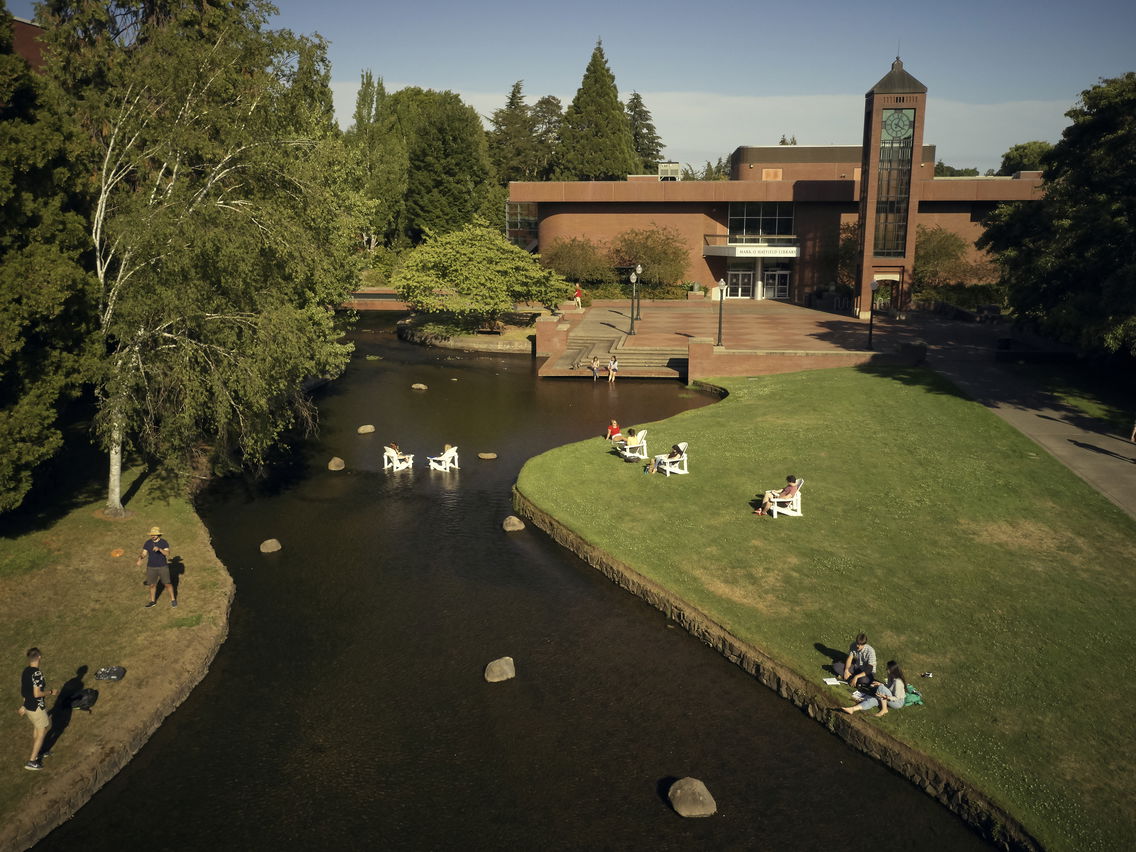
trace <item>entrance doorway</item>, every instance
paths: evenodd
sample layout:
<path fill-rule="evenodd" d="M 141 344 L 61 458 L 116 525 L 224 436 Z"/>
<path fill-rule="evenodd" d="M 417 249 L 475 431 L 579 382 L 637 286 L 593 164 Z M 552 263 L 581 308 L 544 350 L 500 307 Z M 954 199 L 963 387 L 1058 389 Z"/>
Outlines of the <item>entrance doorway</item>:
<path fill-rule="evenodd" d="M 751 271 L 729 271 L 727 274 L 727 283 L 726 298 L 743 298 L 752 299 L 754 286 L 754 273 Z"/>
<path fill-rule="evenodd" d="M 769 299 L 789 299 L 789 292 L 790 272 L 787 270 L 777 270 L 766 270 L 764 273 L 764 298 Z"/>

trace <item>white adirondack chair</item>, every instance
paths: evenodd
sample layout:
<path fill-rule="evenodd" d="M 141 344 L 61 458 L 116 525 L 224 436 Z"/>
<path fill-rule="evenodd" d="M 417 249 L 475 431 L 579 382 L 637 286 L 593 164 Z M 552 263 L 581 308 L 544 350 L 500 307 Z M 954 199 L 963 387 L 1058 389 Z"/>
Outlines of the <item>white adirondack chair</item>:
<path fill-rule="evenodd" d="M 384 450 L 384 459 L 383 464 L 384 470 L 391 470 L 398 471 L 412 468 L 413 462 L 413 454 L 400 454 L 391 447 L 385 445 Z"/>
<path fill-rule="evenodd" d="M 637 431 L 636 436 L 640 439 L 639 443 L 633 446 L 629 446 L 625 444 L 620 448 L 620 452 L 626 460 L 631 461 L 637 459 L 646 460 L 649 458 L 647 448 L 647 429 Z"/>
<path fill-rule="evenodd" d="M 669 459 L 666 455 L 655 457 L 658 459 L 657 470 L 664 473 L 669 477 L 672 473 L 677 474 L 688 474 L 688 469 L 687 465 L 688 459 L 687 452 L 688 442 L 680 442 L 677 446 L 682 454 L 678 458 Z"/>
<path fill-rule="evenodd" d="M 430 469 L 446 472 L 452 469 L 460 469 L 458 454 L 458 448 L 455 445 L 436 457 L 428 457 L 428 461 Z"/>
<path fill-rule="evenodd" d="M 804 483 L 804 478 L 798 478 L 796 491 L 792 496 L 783 498 L 777 496 L 771 500 L 770 513 L 774 519 L 780 514 L 796 517 L 802 517 L 801 500 L 801 493 Z"/>

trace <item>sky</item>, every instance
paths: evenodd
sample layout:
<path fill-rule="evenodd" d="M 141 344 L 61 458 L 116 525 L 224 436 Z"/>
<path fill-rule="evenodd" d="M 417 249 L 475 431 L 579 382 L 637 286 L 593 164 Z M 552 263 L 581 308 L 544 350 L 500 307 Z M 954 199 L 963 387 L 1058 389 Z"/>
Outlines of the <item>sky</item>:
<path fill-rule="evenodd" d="M 319 33 L 328 41 L 337 116 L 345 127 L 350 121 L 361 71 L 369 68 L 391 91 L 409 85 L 457 92 L 486 119 L 502 106 L 513 83 L 522 79 L 528 103 L 553 93 L 568 107 L 596 43 L 600 39 L 623 99 L 637 90 L 651 112 L 668 159 L 698 165 L 727 155 L 740 145 L 775 145 L 783 134 L 803 144 L 860 144 L 864 93 L 888 72 L 895 56 L 929 90 L 924 142 L 936 145 L 939 159 L 955 167 L 997 168 L 1010 145 L 1036 139 L 1057 142 L 1081 91 L 1104 79 L 1136 70 L 1136 4 L 1130 0 L 1029 0 L 959 0 L 950 4 L 831 0 L 723 0 L 704 6 L 667 0 L 566 0 L 559 3 L 507 0 L 418 0 L 412 3 L 387 0 L 278 0 L 272 25 L 307 34 Z M 13 15 L 33 17 L 32 0 L 7 0 Z"/>

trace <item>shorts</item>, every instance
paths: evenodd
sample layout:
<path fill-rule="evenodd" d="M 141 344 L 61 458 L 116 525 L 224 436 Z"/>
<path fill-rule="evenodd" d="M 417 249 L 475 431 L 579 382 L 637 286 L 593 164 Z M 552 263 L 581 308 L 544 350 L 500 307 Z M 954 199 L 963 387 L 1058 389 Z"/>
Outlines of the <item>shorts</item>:
<path fill-rule="evenodd" d="M 39 708 L 33 711 L 25 711 L 25 715 L 32 724 L 38 730 L 46 730 L 51 728 L 51 719 L 45 708 Z"/>
<path fill-rule="evenodd" d="M 159 580 L 166 586 L 170 586 L 171 583 L 168 564 L 160 567 L 151 566 L 147 566 L 146 581 L 146 585 L 156 585 Z"/>

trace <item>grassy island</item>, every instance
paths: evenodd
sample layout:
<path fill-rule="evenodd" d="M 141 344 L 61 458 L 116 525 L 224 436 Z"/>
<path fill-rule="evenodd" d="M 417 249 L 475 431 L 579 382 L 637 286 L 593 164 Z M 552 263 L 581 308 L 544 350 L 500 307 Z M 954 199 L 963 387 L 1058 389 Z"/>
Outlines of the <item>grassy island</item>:
<path fill-rule="evenodd" d="M 143 482 L 130 499 L 128 519 L 111 521 L 101 517 L 101 501 L 85 493 L 68 502 L 68 495 L 49 513 L 30 518 L 0 539 L 0 645 L 4 650 L 8 702 L 0 716 L 0 742 L 5 743 L 0 771 L 0 849 L 26 848 L 64 820 L 119 770 L 200 680 L 226 634 L 233 582 L 210 546 L 208 533 L 186 500 L 160 498 Z M 19 676 L 27 647 L 40 647 L 48 687 L 63 690 L 62 698 L 84 686 L 100 690 L 92 714 L 55 709 L 52 722 L 63 730 L 41 772 L 23 770 L 31 744 L 31 726 L 14 711 L 19 703 Z M 171 608 L 164 593 L 157 607 L 143 608 L 149 594 L 143 586 L 144 569 L 134 563 L 152 525 L 160 526 L 181 569 L 179 607 Z M 117 682 L 97 681 L 94 672 L 110 664 L 127 668 L 125 679 Z M 50 711 L 57 699 L 46 699 Z"/>
<path fill-rule="evenodd" d="M 835 369 L 758 378 L 716 380 L 730 395 L 720 403 L 647 425 L 652 454 L 689 441 L 690 475 L 653 477 L 611 455 L 599 437 L 557 449 L 530 460 L 517 479 L 520 493 L 583 539 L 683 599 L 740 638 L 809 680 L 834 705 L 849 703 L 845 687 L 823 687 L 824 666 L 863 629 L 883 660 L 897 658 L 923 691 L 928 705 L 855 722 L 880 729 L 945 765 L 1016 817 L 1049 849 L 1122 849 L 1136 830 L 1130 790 L 1136 785 L 1136 750 L 1130 732 L 1134 691 L 1124 668 L 1136 643 L 1136 523 L 1028 439 L 924 369 Z M 780 487 L 789 473 L 805 478 L 802 519 L 753 516 L 751 502 L 760 490 Z"/>

